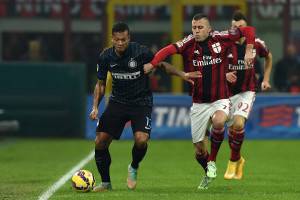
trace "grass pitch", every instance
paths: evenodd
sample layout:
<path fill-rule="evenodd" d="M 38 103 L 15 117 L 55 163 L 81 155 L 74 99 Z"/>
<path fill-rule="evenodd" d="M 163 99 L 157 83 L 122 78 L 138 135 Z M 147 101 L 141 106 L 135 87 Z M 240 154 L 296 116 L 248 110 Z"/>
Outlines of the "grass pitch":
<path fill-rule="evenodd" d="M 197 199 L 211 200 L 215 199 L 226 200 L 232 200 L 236 199 L 249 200 L 257 199 L 262 200 L 293 200 L 300 199 L 300 153 L 299 149 L 300 141 L 266 141 L 245 141 L 242 153 L 246 160 L 243 180 L 239 181 L 235 180 L 227 181 L 223 178 L 229 156 L 229 149 L 227 141 L 223 143 L 217 160 L 218 176 L 207 191 L 196 190 L 203 175 L 203 171 L 194 159 L 193 147 L 190 141 L 178 141 L 162 140 L 160 141 L 150 141 L 147 155 L 140 166 L 138 177 L 138 185 L 136 191 L 131 191 L 126 188 L 127 167 L 131 159 L 131 153 L 132 141 L 114 141 L 110 149 L 112 158 L 111 173 L 113 192 L 97 193 L 79 193 L 72 190 L 70 180 L 49 198 L 55 200 L 68 199 L 83 199 L 125 200 L 129 199 L 146 200 L 161 200 L 165 199 L 174 200 L 190 200 Z M 62 140 L 48 139 L 8 139 L 0 141 L 0 200 L 14 199 L 27 200 L 36 199 L 53 184 L 93 150 L 93 141 L 66 139 Z M 99 184 L 100 178 L 93 160 L 83 167 L 93 172 Z"/>

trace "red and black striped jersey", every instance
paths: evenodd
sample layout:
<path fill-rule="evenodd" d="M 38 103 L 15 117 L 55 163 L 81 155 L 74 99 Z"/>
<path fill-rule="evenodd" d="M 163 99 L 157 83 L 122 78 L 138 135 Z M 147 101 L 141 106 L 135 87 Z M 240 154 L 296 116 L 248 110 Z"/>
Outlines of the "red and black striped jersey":
<path fill-rule="evenodd" d="M 240 93 L 240 92 L 251 91 L 255 91 L 257 87 L 257 80 L 255 76 L 255 68 L 254 63 L 252 66 L 248 67 L 245 65 L 244 60 L 245 51 L 246 47 L 246 43 L 244 42 L 243 44 L 237 43 L 233 43 L 231 50 L 231 51 L 228 55 L 229 63 L 228 67 L 229 71 L 236 71 L 237 79 L 238 80 L 234 83 L 229 83 L 230 92 L 231 94 L 229 95 L 234 95 Z M 267 57 L 269 53 L 269 51 L 264 42 L 265 41 L 259 40 L 261 39 L 256 38 L 253 50 L 254 57 Z"/>
<path fill-rule="evenodd" d="M 226 74 L 228 66 L 228 57 L 229 51 L 234 42 L 243 36 L 239 29 L 232 29 L 228 31 L 224 31 L 220 32 L 216 31 L 211 32 L 208 38 L 204 41 L 196 42 L 193 35 L 190 35 L 179 41 L 174 44 L 177 49 L 177 53 L 181 54 L 183 56 L 184 66 L 184 71 L 188 72 L 195 71 L 199 71 L 202 73 L 202 77 L 195 80 L 195 84 L 191 88 L 191 94 L 193 98 L 193 102 L 198 103 L 213 102 L 220 99 L 224 99 L 229 97 L 229 92 L 228 85 L 226 79 Z"/>

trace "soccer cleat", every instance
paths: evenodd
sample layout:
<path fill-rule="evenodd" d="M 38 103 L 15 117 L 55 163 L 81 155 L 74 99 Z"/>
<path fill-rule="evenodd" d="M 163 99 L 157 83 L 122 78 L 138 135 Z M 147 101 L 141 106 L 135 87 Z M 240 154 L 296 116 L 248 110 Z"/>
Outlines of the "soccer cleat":
<path fill-rule="evenodd" d="M 214 161 L 209 161 L 207 164 L 207 171 L 206 175 L 210 178 L 216 178 L 217 174 L 216 173 L 217 169 L 216 165 Z"/>
<path fill-rule="evenodd" d="M 112 190 L 112 186 L 110 182 L 106 183 L 103 183 L 103 181 L 100 185 L 96 186 L 93 188 L 93 192 L 103 192 L 107 191 Z"/>
<path fill-rule="evenodd" d="M 234 178 L 235 179 L 239 180 L 242 179 L 243 175 L 243 170 L 245 162 L 245 160 L 242 156 L 237 162 L 237 166 L 236 171 Z"/>
<path fill-rule="evenodd" d="M 136 188 L 137 180 L 137 169 L 132 168 L 131 164 L 129 164 L 128 169 L 127 185 L 128 188 L 132 190 L 134 190 Z"/>
<path fill-rule="evenodd" d="M 208 186 L 213 179 L 209 178 L 206 174 L 201 181 L 199 187 L 198 185 L 198 189 L 202 190 L 207 189 L 208 189 Z"/>
<path fill-rule="evenodd" d="M 226 171 L 224 175 L 224 179 L 229 180 L 233 179 L 236 174 L 237 166 L 238 161 L 237 163 L 237 161 L 235 162 L 229 160 L 228 163 Z"/>

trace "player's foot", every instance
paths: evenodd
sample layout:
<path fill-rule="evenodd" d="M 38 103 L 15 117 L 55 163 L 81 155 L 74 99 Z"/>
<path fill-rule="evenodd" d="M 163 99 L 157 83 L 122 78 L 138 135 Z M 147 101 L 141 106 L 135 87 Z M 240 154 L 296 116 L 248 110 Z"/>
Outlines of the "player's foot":
<path fill-rule="evenodd" d="M 130 165 L 132 164 L 129 164 L 128 169 L 127 185 L 128 188 L 132 190 L 136 188 L 137 180 L 137 169 L 135 169 Z"/>
<path fill-rule="evenodd" d="M 212 182 L 213 179 L 209 178 L 206 174 L 201 181 L 199 187 L 198 185 L 198 189 L 202 190 L 207 189 L 208 189 L 208 185 Z"/>
<path fill-rule="evenodd" d="M 236 173 L 234 177 L 234 179 L 240 180 L 241 178 L 242 180 L 243 174 L 243 170 L 245 162 L 245 160 L 242 156 L 240 159 L 240 160 L 237 161 L 237 164 Z"/>
<path fill-rule="evenodd" d="M 93 192 L 103 192 L 107 191 L 112 190 L 112 186 L 110 182 L 104 183 L 102 182 L 100 185 L 96 186 L 93 188 Z"/>
<path fill-rule="evenodd" d="M 207 164 L 207 171 L 206 175 L 210 178 L 216 178 L 217 174 L 216 173 L 217 169 L 216 165 L 214 161 L 209 161 Z"/>
<path fill-rule="evenodd" d="M 236 161 L 234 162 L 229 160 L 228 163 L 226 171 L 224 175 L 224 179 L 229 180 L 233 179 L 236 174 L 237 166 L 238 161 Z"/>

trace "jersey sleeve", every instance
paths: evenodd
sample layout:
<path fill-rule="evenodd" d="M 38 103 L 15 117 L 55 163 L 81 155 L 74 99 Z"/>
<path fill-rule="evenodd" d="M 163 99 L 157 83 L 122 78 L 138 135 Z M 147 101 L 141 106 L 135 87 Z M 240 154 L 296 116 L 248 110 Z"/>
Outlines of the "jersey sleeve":
<path fill-rule="evenodd" d="M 269 50 L 265 44 L 266 43 L 262 40 L 258 38 L 255 39 L 255 44 L 256 52 L 259 57 L 267 57 L 269 53 Z"/>
<path fill-rule="evenodd" d="M 210 32 L 211 37 L 217 40 L 228 41 L 236 41 L 243 36 L 242 35 L 242 34 L 240 30 L 236 28 L 234 28 L 224 31 L 214 31 Z"/>
<path fill-rule="evenodd" d="M 209 34 L 214 38 L 218 40 L 227 41 L 237 41 L 242 37 L 246 37 L 246 40 L 247 44 L 254 44 L 255 34 L 255 28 L 250 26 L 245 26 L 247 27 L 233 28 L 232 28 L 226 31 L 220 31 L 222 32 L 216 31 L 214 31 Z"/>
<path fill-rule="evenodd" d="M 186 47 L 190 45 L 191 41 L 192 42 L 194 38 L 195 37 L 191 34 L 189 35 L 183 39 L 176 42 L 177 43 L 172 44 L 176 47 L 177 53 L 182 54 L 186 48 Z"/>
<path fill-rule="evenodd" d="M 99 57 L 98 59 L 97 66 L 97 78 L 100 80 L 106 80 L 108 69 L 107 62 L 106 64 L 104 53 L 102 52 Z"/>

